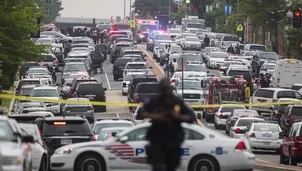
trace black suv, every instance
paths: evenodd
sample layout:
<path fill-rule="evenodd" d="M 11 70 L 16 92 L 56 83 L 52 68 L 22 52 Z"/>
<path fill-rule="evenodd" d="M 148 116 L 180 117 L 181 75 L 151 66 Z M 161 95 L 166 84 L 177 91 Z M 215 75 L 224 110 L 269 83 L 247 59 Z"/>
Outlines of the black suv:
<path fill-rule="evenodd" d="M 119 79 L 123 78 L 123 74 L 124 70 L 125 67 L 128 62 L 136 61 L 138 62 L 142 60 L 140 58 L 132 57 L 124 57 L 120 58 L 117 58 L 115 62 L 114 61 L 113 70 L 114 81 L 118 81 Z"/>
<path fill-rule="evenodd" d="M 120 54 L 121 50 L 124 48 L 132 48 L 132 44 L 130 43 L 125 42 L 122 42 L 114 44 L 110 55 L 110 62 L 113 63 L 114 63 L 116 59 L 117 59 Z"/>
<path fill-rule="evenodd" d="M 52 154 L 53 154 L 56 149 L 60 147 L 65 145 L 83 142 L 94 141 L 95 139 L 93 132 L 86 118 L 72 116 L 64 117 L 59 116 L 61 117 L 48 117 L 42 120 L 41 124 L 39 125 L 38 126 L 42 133 L 42 135 L 41 133 L 42 138 L 48 147 L 51 155 Z"/>
<path fill-rule="evenodd" d="M 87 98 L 91 101 L 102 102 L 106 102 L 106 97 L 105 92 L 107 89 L 103 87 L 104 86 L 100 83 L 94 82 L 84 82 L 79 84 L 76 90 L 76 96 L 79 97 L 83 97 Z M 96 112 L 106 112 L 106 105 L 93 105 L 95 113 Z"/>

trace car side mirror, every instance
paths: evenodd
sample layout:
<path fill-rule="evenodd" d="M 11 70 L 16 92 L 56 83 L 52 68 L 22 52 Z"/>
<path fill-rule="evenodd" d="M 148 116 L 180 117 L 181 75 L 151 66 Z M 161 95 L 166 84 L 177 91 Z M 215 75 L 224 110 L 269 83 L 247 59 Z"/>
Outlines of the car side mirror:
<path fill-rule="evenodd" d="M 34 142 L 34 137 L 30 135 L 26 135 L 22 137 L 22 142 L 27 143 L 34 143 L 35 141 Z"/>
<path fill-rule="evenodd" d="M 128 136 L 124 136 L 122 137 L 118 140 L 122 143 L 126 143 L 128 140 Z"/>
<path fill-rule="evenodd" d="M 279 133 L 279 139 L 283 139 L 283 138 L 287 137 L 287 133 L 283 131 Z"/>

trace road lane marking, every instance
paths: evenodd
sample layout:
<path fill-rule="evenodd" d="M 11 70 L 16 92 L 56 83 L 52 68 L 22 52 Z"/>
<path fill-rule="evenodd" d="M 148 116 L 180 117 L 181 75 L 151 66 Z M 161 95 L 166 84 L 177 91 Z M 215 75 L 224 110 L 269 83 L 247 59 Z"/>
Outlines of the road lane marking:
<path fill-rule="evenodd" d="M 151 56 L 148 51 L 143 48 L 144 47 L 139 47 L 147 56 L 150 60 L 151 61 L 156 65 L 154 66 L 158 66 L 157 67 L 164 76 L 165 74 L 161 67 Z"/>
<path fill-rule="evenodd" d="M 107 81 L 108 90 L 111 90 L 111 88 L 109 80 L 107 73 L 105 73 L 106 83 Z"/>

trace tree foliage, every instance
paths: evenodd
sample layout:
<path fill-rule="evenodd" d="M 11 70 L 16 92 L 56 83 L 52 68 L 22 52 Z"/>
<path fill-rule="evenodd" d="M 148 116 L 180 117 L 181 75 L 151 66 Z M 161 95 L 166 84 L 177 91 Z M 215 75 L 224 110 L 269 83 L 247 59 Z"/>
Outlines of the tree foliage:
<path fill-rule="evenodd" d="M 63 9 L 61 0 L 52 0 L 51 3 L 46 3 L 46 1 L 44 0 L 40 0 L 39 5 L 39 6 L 43 12 L 44 13 L 46 13 L 43 16 L 43 23 L 50 23 L 54 21 L 55 21 L 56 17 L 60 16 L 60 10 L 61 12 L 64 8 Z M 51 13 L 51 15 L 47 14 L 47 8 L 50 9 Z"/>
<path fill-rule="evenodd" d="M 142 16 L 147 16 L 149 13 L 151 16 L 155 16 L 159 13 L 164 14 L 168 14 L 169 6 L 169 1 L 165 0 L 136 0 L 133 5 L 133 6 L 138 14 Z M 172 11 L 172 6 L 171 9 Z"/>
<path fill-rule="evenodd" d="M 35 0 L 0 0 L 0 52 L 0 61 L 2 66 L 0 69 L 2 73 L 0 76 L 0 84 L 4 89 L 8 89 L 13 83 L 20 64 L 23 61 L 36 60 L 41 59 L 40 55 L 44 50 L 45 47 L 35 45 L 30 39 L 30 34 L 38 30 L 40 26 L 33 24 L 36 22 L 36 18 L 40 16 L 39 8 L 37 8 Z"/>
<path fill-rule="evenodd" d="M 172 20 L 176 20 L 177 23 L 180 24 L 182 19 L 183 18 L 185 17 L 187 12 L 187 8 L 184 6 L 179 6 L 178 11 L 179 12 L 171 14 L 171 16 Z"/>

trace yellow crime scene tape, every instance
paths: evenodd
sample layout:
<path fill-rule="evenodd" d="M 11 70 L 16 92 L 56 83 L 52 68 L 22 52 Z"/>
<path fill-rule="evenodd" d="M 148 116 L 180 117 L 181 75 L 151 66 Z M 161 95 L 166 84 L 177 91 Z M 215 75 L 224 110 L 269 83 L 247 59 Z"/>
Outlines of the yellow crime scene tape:
<path fill-rule="evenodd" d="M 72 100 L 54 99 L 42 98 L 38 97 L 18 96 L 10 94 L 0 94 L 0 98 L 7 99 L 23 100 L 30 101 L 49 102 L 56 103 L 75 104 L 89 104 L 99 106 L 109 106 L 128 107 L 135 107 L 140 106 L 144 103 L 132 103 L 112 102 L 108 102 L 90 101 Z M 242 105 L 247 106 L 269 106 L 273 105 L 290 104 L 301 104 L 302 102 L 302 101 L 283 101 L 281 102 L 276 102 L 256 103 L 241 103 L 231 104 L 233 103 L 227 104 L 196 104 L 188 105 L 192 108 L 214 108 L 224 106 L 231 106 L 229 107 Z"/>

